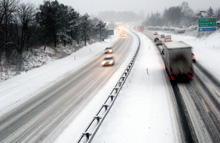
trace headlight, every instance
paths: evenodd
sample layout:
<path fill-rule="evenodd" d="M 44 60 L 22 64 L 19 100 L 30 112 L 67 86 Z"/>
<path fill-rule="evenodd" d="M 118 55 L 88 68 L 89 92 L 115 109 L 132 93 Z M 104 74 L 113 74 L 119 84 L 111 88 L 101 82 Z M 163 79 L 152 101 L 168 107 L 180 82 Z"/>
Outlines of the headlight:
<path fill-rule="evenodd" d="M 106 62 L 107 61 L 102 61 L 101 65 L 102 64 L 103 66 Z"/>
<path fill-rule="evenodd" d="M 113 61 L 110 61 L 109 64 L 113 64 Z"/>

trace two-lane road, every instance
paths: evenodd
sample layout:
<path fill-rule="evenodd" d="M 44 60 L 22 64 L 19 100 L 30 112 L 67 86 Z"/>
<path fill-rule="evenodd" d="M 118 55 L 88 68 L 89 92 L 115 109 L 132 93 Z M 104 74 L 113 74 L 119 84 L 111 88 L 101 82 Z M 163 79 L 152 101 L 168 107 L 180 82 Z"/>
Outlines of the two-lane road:
<path fill-rule="evenodd" d="M 123 39 L 119 39 L 113 46 L 114 53 L 112 54 L 115 59 L 115 65 L 111 67 L 102 67 L 100 64 L 105 55 L 104 54 L 95 59 L 91 59 L 87 64 L 78 70 L 70 74 L 66 77 L 55 84 L 50 86 L 49 88 L 28 101 L 23 104 L 9 113 L 0 118 L 0 142 L 9 143 L 13 142 L 17 143 L 26 142 L 50 142 L 57 137 L 55 132 L 63 130 L 65 127 L 63 124 L 67 125 L 69 123 L 66 123 L 71 116 L 76 116 L 96 94 L 97 92 L 121 65 L 127 57 L 132 48 L 133 38 L 130 34 L 127 38 Z"/>

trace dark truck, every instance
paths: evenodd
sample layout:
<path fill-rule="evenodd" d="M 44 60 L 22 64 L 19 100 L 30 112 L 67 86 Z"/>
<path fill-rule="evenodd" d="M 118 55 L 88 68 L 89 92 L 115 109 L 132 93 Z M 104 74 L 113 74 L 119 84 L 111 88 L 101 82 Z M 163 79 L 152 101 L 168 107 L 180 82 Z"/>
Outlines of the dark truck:
<path fill-rule="evenodd" d="M 175 80 L 175 79 L 180 77 L 181 78 L 190 77 L 188 78 L 193 79 L 193 75 L 192 56 L 192 47 L 189 45 L 181 41 L 177 41 L 173 42 L 165 42 L 164 45 L 164 49 L 165 63 L 166 69 L 168 72 L 170 80 Z"/>

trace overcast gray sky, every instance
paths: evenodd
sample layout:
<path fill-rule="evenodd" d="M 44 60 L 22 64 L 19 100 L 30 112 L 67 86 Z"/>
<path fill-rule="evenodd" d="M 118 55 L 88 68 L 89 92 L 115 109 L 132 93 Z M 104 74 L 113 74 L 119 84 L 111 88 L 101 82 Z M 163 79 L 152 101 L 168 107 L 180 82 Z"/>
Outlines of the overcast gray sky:
<path fill-rule="evenodd" d="M 172 6 L 176 6 L 181 4 L 184 1 L 188 2 L 190 6 L 194 11 L 201 10 L 205 10 L 209 8 L 210 6 L 215 9 L 220 8 L 220 0 L 57 0 L 61 3 L 71 6 L 82 14 L 86 13 L 95 15 L 99 12 L 108 10 L 107 11 L 111 10 L 116 11 L 132 11 L 138 13 L 142 10 L 146 13 L 154 12 L 158 11 L 159 12 L 163 12 L 165 8 L 168 8 Z M 19 0 L 22 2 L 26 2 L 33 3 L 37 5 L 42 4 L 44 0 Z"/>

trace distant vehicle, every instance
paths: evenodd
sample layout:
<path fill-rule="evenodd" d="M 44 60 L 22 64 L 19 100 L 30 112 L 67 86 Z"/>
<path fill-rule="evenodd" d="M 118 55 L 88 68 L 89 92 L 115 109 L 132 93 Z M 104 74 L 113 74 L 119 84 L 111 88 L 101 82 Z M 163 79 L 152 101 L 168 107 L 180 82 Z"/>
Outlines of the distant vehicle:
<path fill-rule="evenodd" d="M 144 26 L 140 26 L 138 27 L 139 31 L 140 32 L 144 32 Z"/>
<path fill-rule="evenodd" d="M 112 54 L 113 52 L 113 51 L 112 47 L 107 47 L 104 52 L 106 54 Z"/>
<path fill-rule="evenodd" d="M 195 64 L 196 60 L 196 55 L 195 57 L 194 53 L 192 53 L 192 60 Z"/>
<path fill-rule="evenodd" d="M 171 39 L 171 35 L 166 35 L 165 38 L 165 40 L 170 39 Z"/>
<path fill-rule="evenodd" d="M 173 32 L 177 33 L 182 34 L 180 33 L 185 33 L 186 30 L 182 28 L 178 29 L 174 29 L 176 30 Z"/>
<path fill-rule="evenodd" d="M 154 35 L 158 35 L 158 32 L 154 32 Z"/>
<path fill-rule="evenodd" d="M 121 38 L 127 38 L 127 34 L 123 33 L 122 35 L 121 33 Z"/>
<path fill-rule="evenodd" d="M 193 79 L 193 75 L 192 56 L 192 47 L 189 45 L 181 41 L 176 41 L 174 42 L 165 42 L 164 45 L 164 50 L 165 62 L 166 70 L 168 71 L 169 77 L 171 80 L 175 80 L 175 79 L 180 77 L 184 77 L 188 76 L 191 79 Z"/>
<path fill-rule="evenodd" d="M 114 57 L 112 56 L 106 56 L 101 63 L 102 66 L 113 66 L 115 62 L 114 61 Z"/>
<path fill-rule="evenodd" d="M 165 39 L 164 42 L 172 42 L 172 40 L 170 39 Z"/>
<path fill-rule="evenodd" d="M 162 34 L 161 33 L 160 38 L 165 38 L 165 36 L 166 35 Z"/>
<path fill-rule="evenodd" d="M 154 42 L 156 42 L 160 39 L 158 37 L 154 37 Z"/>
<path fill-rule="evenodd" d="M 157 40 L 156 45 L 156 46 L 163 45 L 163 42 L 161 40 Z"/>

